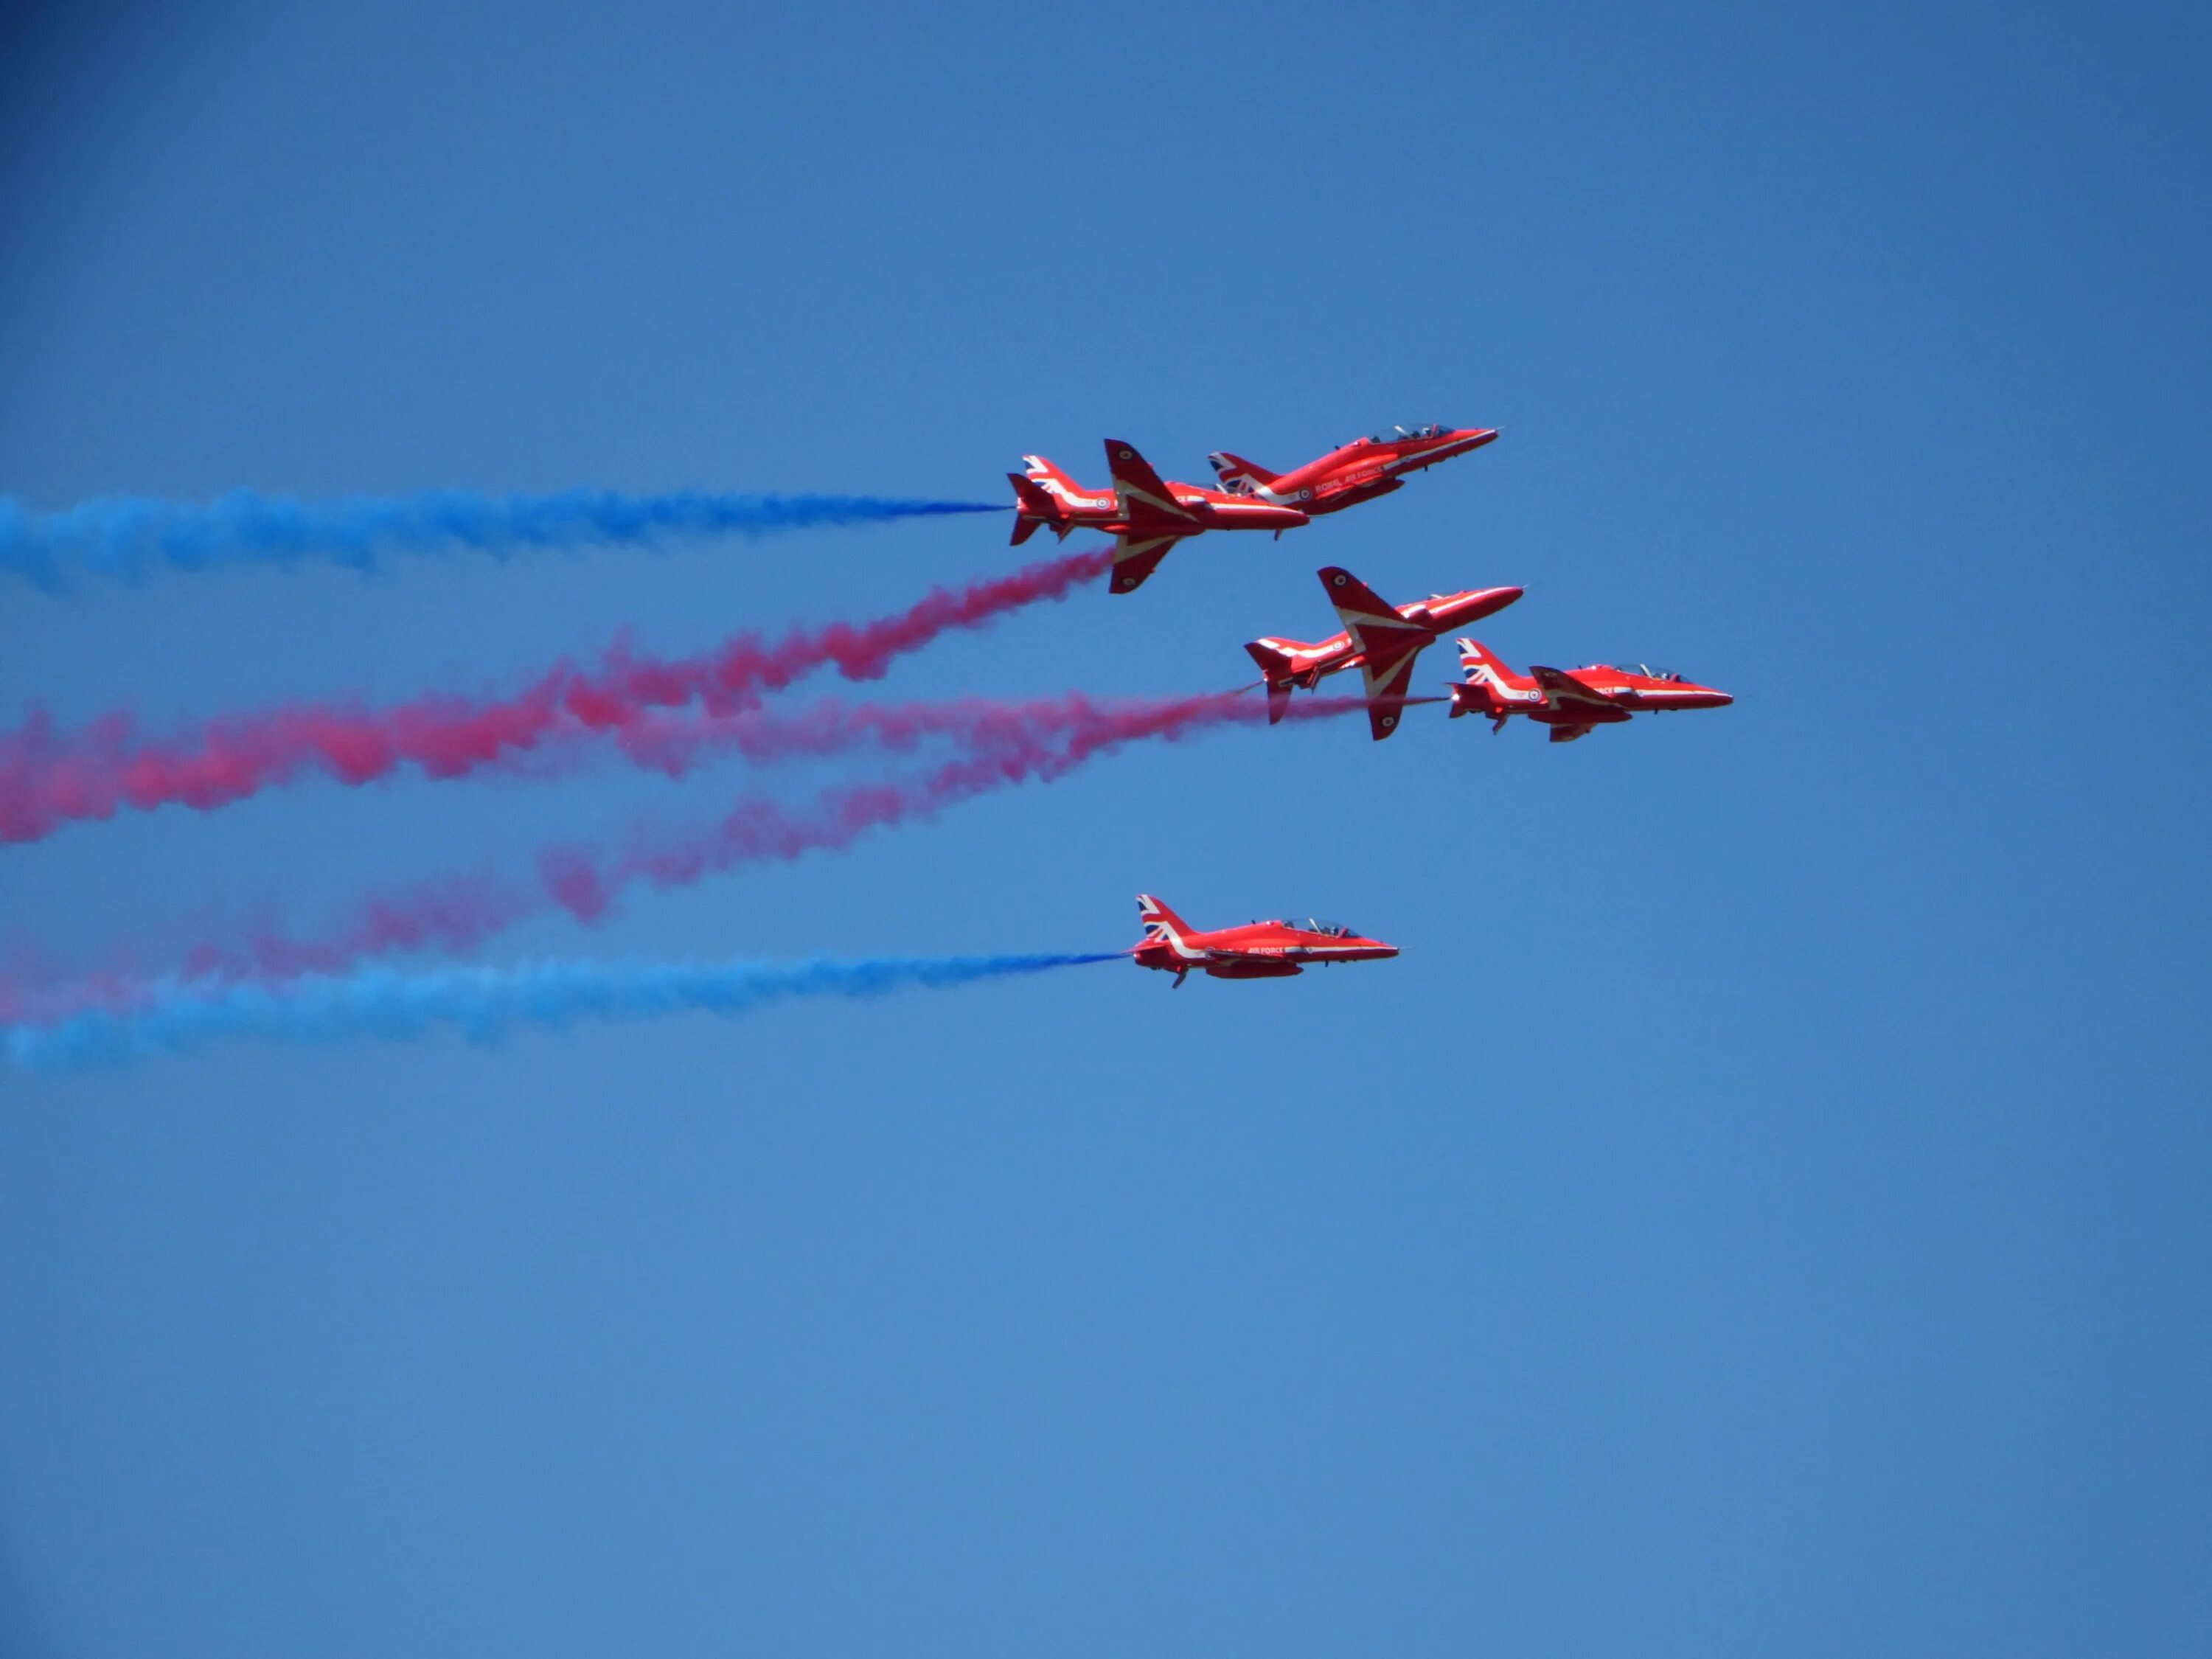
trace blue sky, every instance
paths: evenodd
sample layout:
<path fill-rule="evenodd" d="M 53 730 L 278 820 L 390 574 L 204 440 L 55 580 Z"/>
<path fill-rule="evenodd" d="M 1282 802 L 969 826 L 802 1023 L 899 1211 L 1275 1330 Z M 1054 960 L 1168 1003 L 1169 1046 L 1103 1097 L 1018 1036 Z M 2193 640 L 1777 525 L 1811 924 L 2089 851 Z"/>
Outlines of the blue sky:
<path fill-rule="evenodd" d="M 0 104 L 0 491 L 46 508 L 95 495 L 702 487 L 992 496 L 1025 450 L 1091 476 L 1109 434 L 1187 479 L 1224 446 L 1278 467 L 1392 421 L 1498 425 L 1501 441 L 1382 501 L 1282 539 L 1207 538 L 1126 600 L 1091 592 L 902 664 L 885 695 L 1178 692 L 1235 683 L 1245 638 L 1328 628 L 1314 568 L 1343 562 L 1385 594 L 1525 584 L 1485 636 L 1514 662 L 1650 658 L 1735 693 L 1735 708 L 1547 744 L 1425 711 L 1386 744 L 1325 725 L 1140 749 L 827 857 L 638 899 L 599 928 L 533 922 L 484 957 L 1113 949 L 1149 890 L 1200 922 L 1317 910 L 1399 943 L 1399 961 L 1280 984 L 1189 986 L 1111 967 L 900 1000 L 545 1036 L 306 1050 L 234 1043 L 140 1069 L 0 1081 L 0 1644 L 27 1654 L 900 1653 L 2195 1654 L 2208 1644 L 2206 739 L 2191 699 L 2208 610 L 2205 23 L 2189 7 L 927 9 L 540 4 L 248 7 L 17 35 Z M 495 687 L 620 629 L 672 651 L 748 626 L 875 612 L 1016 561 L 998 524 L 956 521 L 670 551 L 183 578 L 0 598 L 0 703 L 183 718 L 296 695 Z M 735 767 L 701 778 L 300 787 L 208 817 L 167 810 L 3 849 L 5 927 L 64 947 L 269 902 L 308 922 L 372 882 L 520 857 L 547 834 L 702 819 L 751 781 Z"/>

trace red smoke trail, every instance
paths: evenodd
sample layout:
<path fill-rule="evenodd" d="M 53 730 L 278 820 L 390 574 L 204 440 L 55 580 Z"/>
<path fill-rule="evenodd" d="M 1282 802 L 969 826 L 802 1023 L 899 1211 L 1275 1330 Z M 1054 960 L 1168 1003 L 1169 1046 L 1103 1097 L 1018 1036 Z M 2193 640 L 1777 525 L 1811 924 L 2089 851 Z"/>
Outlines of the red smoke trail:
<path fill-rule="evenodd" d="M 554 848 L 540 852 L 537 866 L 545 891 L 576 919 L 590 923 L 604 915 L 619 892 L 640 882 L 657 887 L 688 885 L 707 875 L 757 860 L 793 859 L 811 851 L 844 847 L 869 830 L 928 818 L 947 805 L 1016 782 L 1056 780 L 1103 750 L 1154 737 L 1172 739 L 1214 725 L 1265 720 L 1265 708 L 1231 692 L 1133 707 L 1091 704 L 1079 696 L 1010 708 L 994 729 L 975 733 L 974 752 L 915 779 L 825 791 L 813 812 L 796 817 L 763 798 L 746 799 L 708 831 L 672 837 L 641 833 L 613 855 L 583 848 Z M 1364 701 L 1330 699 L 1297 705 L 1302 719 L 1364 709 Z"/>
<path fill-rule="evenodd" d="M 786 860 L 848 846 L 872 830 L 927 820 L 949 805 L 1020 782 L 1055 781 L 1106 751 L 1135 741 L 1176 739 L 1221 725 L 1264 723 L 1265 704 L 1230 692 L 1157 702 L 1098 704 L 1076 696 L 990 708 L 978 703 L 965 741 L 972 751 L 917 775 L 828 789 L 799 810 L 762 797 L 744 797 L 716 823 L 690 832 L 640 830 L 618 848 L 560 844 L 538 851 L 532 884 L 479 874 L 418 884 L 368 898 L 337 929 L 316 939 L 288 935 L 270 925 L 252 929 L 234 944 L 208 935 L 186 951 L 184 976 L 247 979 L 340 970 L 378 956 L 430 949 L 462 953 L 529 915 L 557 907 L 586 925 L 605 916 L 622 893 L 636 885 L 673 888 L 749 863 Z M 45 1023 L 91 1008 L 113 1006 L 112 985 L 139 975 L 116 974 L 43 990 L 22 989 L 0 1013 L 15 1023 Z M 1366 709 L 1362 699 L 1317 697 L 1294 702 L 1285 713 L 1289 720 L 1328 719 Z"/>
<path fill-rule="evenodd" d="M 580 732 L 624 732 L 652 709 L 698 703 L 712 714 L 735 714 L 813 670 L 831 665 L 850 681 L 878 678 L 893 659 L 954 629 L 974 628 L 1028 605 L 1060 599 L 1109 568 L 1111 551 L 1071 554 L 957 590 L 936 589 L 904 611 L 870 622 L 795 629 L 775 641 L 741 633 L 708 652 L 670 659 L 636 656 L 618 640 L 590 671 L 559 663 L 518 694 L 489 702 L 440 695 L 380 709 L 351 703 L 306 703 L 213 720 L 165 739 L 145 738 L 128 714 L 110 714 L 73 732 L 58 731 L 43 714 L 0 739 L 0 842 L 39 840 L 64 823 L 172 804 L 211 811 L 315 769 L 356 787 L 410 765 L 433 778 L 452 778 L 529 751 L 550 738 Z"/>
<path fill-rule="evenodd" d="M 975 750 L 1092 728 L 1106 711 L 1158 704 L 1103 703 L 1080 693 L 1016 702 L 986 697 L 900 703 L 849 703 L 828 697 L 792 712 L 779 706 L 721 716 L 645 711 L 623 729 L 617 741 L 633 763 L 679 778 L 702 763 L 730 751 L 757 763 L 831 757 L 865 749 L 908 754 L 936 738 Z"/>

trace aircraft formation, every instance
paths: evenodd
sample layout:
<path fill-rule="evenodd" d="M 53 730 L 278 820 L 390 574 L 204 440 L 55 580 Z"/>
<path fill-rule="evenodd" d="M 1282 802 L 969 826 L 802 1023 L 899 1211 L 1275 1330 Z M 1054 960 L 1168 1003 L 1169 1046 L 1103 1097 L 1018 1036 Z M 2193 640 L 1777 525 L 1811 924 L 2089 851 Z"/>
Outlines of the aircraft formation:
<path fill-rule="evenodd" d="M 1091 491 L 1042 455 L 1024 455 L 1024 471 L 1006 475 L 1016 495 L 1015 546 L 1045 527 L 1061 538 L 1081 528 L 1112 538 L 1111 592 L 1125 595 L 1140 586 L 1182 541 L 1213 530 L 1284 532 L 1399 489 L 1409 476 L 1494 441 L 1498 430 L 1431 425 L 1356 438 L 1290 471 L 1278 474 L 1226 450 L 1209 456 L 1218 489 L 1164 479 L 1133 446 L 1118 439 L 1104 442 L 1110 486 Z M 1261 672 L 1271 725 L 1282 720 L 1296 690 L 1315 690 L 1322 678 L 1358 668 L 1374 740 L 1389 738 L 1407 707 L 1429 700 L 1410 696 L 1418 657 L 1435 641 L 1494 615 L 1524 596 L 1520 586 L 1473 588 L 1394 605 L 1343 567 L 1325 566 L 1316 574 L 1342 628 L 1318 642 L 1264 635 L 1243 647 Z M 1637 714 L 1727 707 L 1730 695 L 1643 664 L 1629 669 L 1600 662 L 1566 671 L 1537 665 L 1519 674 L 1473 636 L 1456 639 L 1462 678 L 1449 686 L 1449 716 L 1484 715 L 1497 733 L 1516 715 L 1547 727 L 1552 744 L 1576 741 L 1600 726 L 1626 723 Z M 1127 952 L 1140 967 L 1173 972 L 1177 988 L 1194 969 L 1220 979 L 1289 977 L 1309 965 L 1395 957 L 1395 947 L 1313 921 L 1303 928 L 1277 920 L 1210 932 L 1194 930 L 1153 896 L 1139 896 L 1143 939 Z"/>
<path fill-rule="evenodd" d="M 1085 696 L 789 705 L 785 690 L 811 673 L 872 682 L 903 655 L 1108 575 L 1114 594 L 1134 592 L 1182 543 L 1218 530 L 1284 533 L 1402 489 L 1407 477 L 1494 442 L 1496 429 L 1434 425 L 1356 438 L 1284 473 L 1218 451 L 1210 486 L 1167 480 L 1126 440 L 1104 443 L 1108 484 L 1094 489 L 1040 455 L 1013 474 L 1013 543 L 1087 530 L 1110 539 L 929 593 L 902 611 L 764 632 L 748 627 L 684 655 L 645 656 L 619 637 L 596 658 L 565 656 L 491 693 L 433 692 L 388 703 L 301 698 L 153 730 L 126 707 L 67 726 L 35 709 L 18 730 L 0 730 L 0 846 L 127 811 L 210 811 L 312 776 L 366 787 L 399 771 L 447 781 L 530 758 L 532 776 L 556 777 L 607 754 L 673 778 L 724 754 L 757 763 L 878 758 L 868 775 L 827 785 L 801 803 L 750 792 L 718 818 L 627 842 L 565 840 L 539 848 L 521 879 L 480 870 L 369 891 L 321 932 L 192 921 L 166 975 L 101 968 L 83 975 L 0 961 L 0 1053 L 28 1065 L 130 1058 L 246 1031 L 311 1042 L 447 1022 L 477 1033 L 521 1020 L 559 1026 L 581 1011 L 629 1019 L 695 1007 L 731 1016 L 764 1000 L 945 986 L 1119 959 L 1185 981 L 1275 979 L 1399 954 L 1390 943 L 1315 920 L 1197 929 L 1152 895 L 1139 897 L 1142 938 L 1122 951 L 776 962 L 556 963 L 494 969 L 439 962 L 393 974 L 375 959 L 433 951 L 452 959 L 536 910 L 597 922 L 624 889 L 684 884 L 737 866 L 825 852 L 1012 782 L 1049 780 L 1112 750 L 1214 727 L 1365 714 L 1374 741 L 1394 736 L 1409 708 L 1436 702 L 1503 731 L 1517 715 L 1563 744 L 1647 714 L 1726 706 L 1728 693 L 1644 665 L 1514 668 L 1475 635 L 1525 595 L 1521 586 L 1472 586 L 1394 603 L 1341 563 L 1316 571 L 1338 630 L 1315 641 L 1266 634 L 1243 645 L 1258 682 L 1194 696 L 1121 702 Z M 240 491 L 204 504 L 115 497 L 33 514 L 0 497 L 0 571 L 60 592 L 74 578 L 240 565 L 286 568 L 307 554 L 360 566 L 380 554 L 654 544 L 678 536 L 750 535 L 1006 509 L 996 503 L 886 497 L 573 490 L 542 496 L 445 492 L 309 501 Z M 1454 639 L 1462 671 L 1443 696 L 1413 695 L 1423 652 Z M 1312 696 L 1357 669 L 1359 696 Z M 136 965 L 148 941 L 125 939 L 107 958 Z"/>

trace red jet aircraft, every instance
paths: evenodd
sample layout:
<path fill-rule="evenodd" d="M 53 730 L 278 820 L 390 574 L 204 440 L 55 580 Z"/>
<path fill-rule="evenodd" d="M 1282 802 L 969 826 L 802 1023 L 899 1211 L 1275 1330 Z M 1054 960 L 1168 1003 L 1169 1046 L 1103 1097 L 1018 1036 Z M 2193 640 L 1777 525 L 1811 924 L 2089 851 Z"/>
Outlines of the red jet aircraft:
<path fill-rule="evenodd" d="M 1313 515 L 1334 512 L 1401 489 L 1405 476 L 1486 445 L 1498 436 L 1497 429 L 1455 429 L 1432 424 L 1410 432 L 1398 427 L 1390 434 L 1360 437 L 1290 472 L 1278 475 L 1226 451 L 1208 456 L 1224 489 L 1231 493 L 1280 506 L 1294 507 Z"/>
<path fill-rule="evenodd" d="M 1524 590 L 1512 586 L 1464 591 L 1393 607 L 1346 570 L 1330 566 L 1316 573 L 1346 630 L 1316 644 L 1266 636 L 1244 647 L 1265 676 L 1271 725 L 1281 720 L 1294 686 L 1313 690 L 1321 678 L 1357 666 L 1362 671 L 1374 739 L 1389 738 L 1399 721 L 1416 658 L 1436 638 L 1498 611 L 1521 598 Z"/>
<path fill-rule="evenodd" d="M 1285 977 L 1301 974 L 1304 964 L 1383 959 L 1396 957 L 1398 947 L 1354 934 L 1348 929 L 1311 920 L 1303 929 L 1276 920 L 1209 932 L 1195 931 L 1152 895 L 1138 896 L 1145 937 L 1128 952 L 1140 967 L 1175 972 L 1176 989 L 1193 969 L 1224 980 Z"/>
<path fill-rule="evenodd" d="M 1502 730 L 1508 718 L 1519 714 L 1549 726 L 1552 743 L 1573 741 L 1598 725 L 1626 722 L 1633 713 L 1726 707 L 1734 701 L 1729 695 L 1641 665 L 1632 672 L 1601 663 L 1569 671 L 1532 665 L 1528 676 L 1517 675 L 1480 643 L 1463 637 L 1457 641 L 1466 679 L 1451 686 L 1453 719 L 1469 713 L 1491 717 L 1493 732 Z"/>
<path fill-rule="evenodd" d="M 1012 543 L 1018 546 L 1044 526 L 1063 539 L 1073 529 L 1093 529 L 1112 536 L 1116 543 L 1110 591 L 1125 594 L 1139 586 L 1179 541 L 1210 529 L 1281 531 L 1309 523 L 1305 511 L 1255 497 L 1164 481 L 1134 448 L 1121 441 L 1107 440 L 1105 448 L 1114 486 L 1110 493 L 1091 494 L 1047 459 L 1025 455 L 1026 474 L 1007 474 L 1018 500 Z"/>

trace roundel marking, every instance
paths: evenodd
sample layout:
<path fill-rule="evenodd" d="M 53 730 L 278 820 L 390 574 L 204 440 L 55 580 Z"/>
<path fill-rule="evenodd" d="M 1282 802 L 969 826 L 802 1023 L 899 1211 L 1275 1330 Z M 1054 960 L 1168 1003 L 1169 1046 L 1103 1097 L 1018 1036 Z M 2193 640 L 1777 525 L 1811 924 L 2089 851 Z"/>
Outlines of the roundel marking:
<path fill-rule="evenodd" d="M 1393 714 L 1386 714 L 1382 719 L 1381 723 L 1386 730 L 1394 728 L 1396 722 L 1396 716 Z"/>
<path fill-rule="evenodd" d="M 1133 459 L 1133 452 L 1125 447 L 1118 451 L 1118 458 L 1125 461 Z"/>
<path fill-rule="evenodd" d="M 1346 584 L 1346 575 L 1340 572 L 1331 578 L 1333 586 L 1341 587 Z"/>
<path fill-rule="evenodd" d="M 1313 492 L 1310 486 L 1300 489 L 1298 493 L 1298 500 L 1311 500 Z"/>

